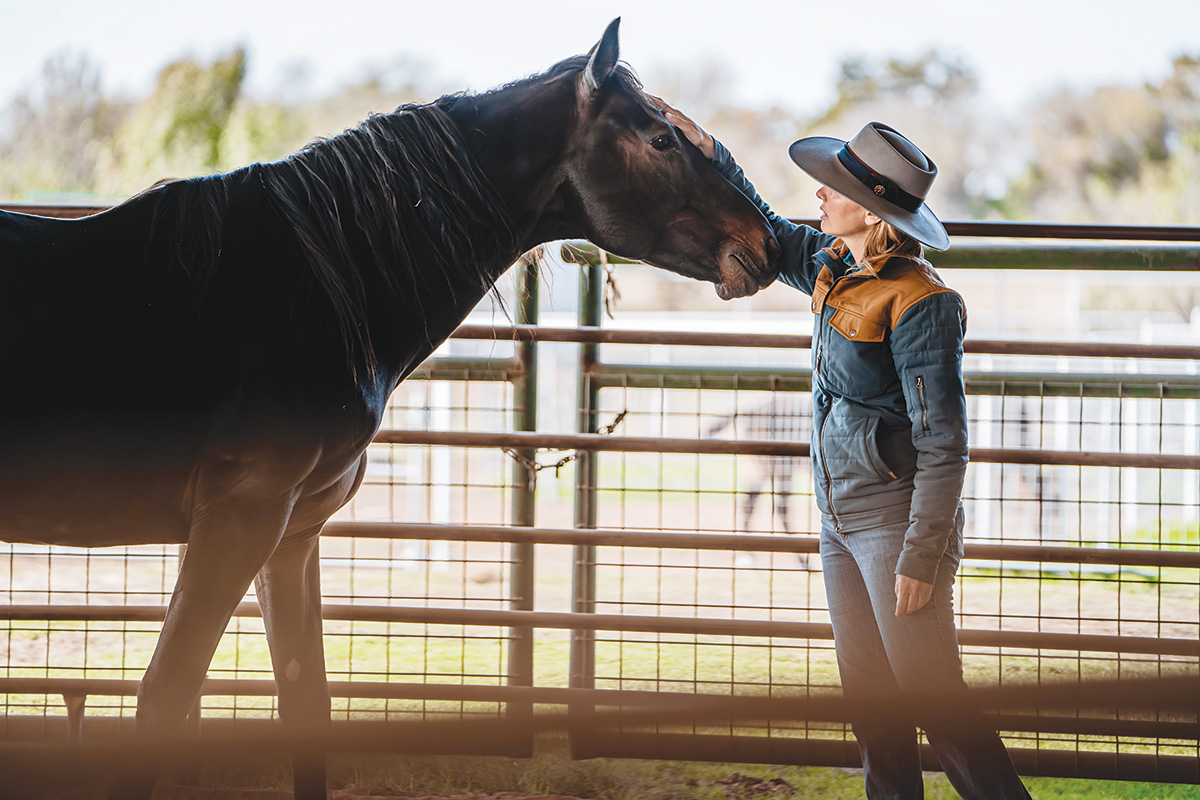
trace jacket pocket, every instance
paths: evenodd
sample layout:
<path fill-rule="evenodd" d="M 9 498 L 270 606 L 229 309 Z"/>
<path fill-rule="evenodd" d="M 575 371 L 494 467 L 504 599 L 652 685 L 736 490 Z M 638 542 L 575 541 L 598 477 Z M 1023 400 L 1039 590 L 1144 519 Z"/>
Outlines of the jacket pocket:
<path fill-rule="evenodd" d="M 852 493 L 874 485 L 895 481 L 898 477 L 881 455 L 878 439 L 880 431 L 880 419 L 876 417 L 863 417 L 835 414 L 822 437 L 824 458 L 829 470 L 831 479 L 838 488 L 838 494 Z"/>
<path fill-rule="evenodd" d="M 820 377 L 824 386 L 841 395 L 860 401 L 875 397 L 883 390 L 887 374 L 891 369 L 891 354 L 886 341 L 887 329 L 883 324 L 841 309 L 827 306 L 821 346 Z"/>
<path fill-rule="evenodd" d="M 884 341 L 888 328 L 880 322 L 857 315 L 843 309 L 835 309 L 830 318 L 830 326 L 847 339 L 856 342 L 879 343 Z"/>
<path fill-rule="evenodd" d="M 868 459 L 877 477 L 884 482 L 896 481 L 898 477 L 894 470 L 890 467 L 882 455 L 879 444 L 880 426 L 880 418 L 871 418 L 868 428 L 870 433 L 865 445 Z"/>

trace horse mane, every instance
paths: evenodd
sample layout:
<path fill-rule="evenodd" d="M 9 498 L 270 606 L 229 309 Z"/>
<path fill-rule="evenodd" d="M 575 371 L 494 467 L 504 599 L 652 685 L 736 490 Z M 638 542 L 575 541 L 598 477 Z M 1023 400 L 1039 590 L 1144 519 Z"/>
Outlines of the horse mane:
<path fill-rule="evenodd" d="M 578 74 L 589 63 L 586 55 L 563 59 L 540 74 L 521 79 L 481 94 L 452 93 L 426 105 L 407 104 L 388 114 L 373 115 L 341 134 L 314 142 L 282 160 L 217 175 L 156 184 L 143 195 L 156 196 L 151 245 L 165 249 L 168 262 L 182 267 L 192 285 L 195 308 L 199 307 L 218 268 L 227 213 L 240 183 L 258 182 L 275 212 L 289 225 L 304 254 L 308 270 L 329 301 L 352 371 L 361 363 L 372 378 L 379 360 L 367 324 L 372 289 L 379 287 L 406 312 L 424 318 L 420 291 L 439 270 L 452 290 L 459 285 L 487 293 L 495 278 L 487 269 L 500 255 L 514 259 L 520 254 L 517 233 L 500 196 L 489 181 L 450 114 L 463 103 L 480 103 L 506 92 L 517 93 Z M 633 70 L 621 62 L 608 79 L 619 89 L 651 106 Z"/>
<path fill-rule="evenodd" d="M 282 160 L 220 175 L 166 183 L 146 192 L 156 195 L 153 241 L 166 242 L 169 260 L 186 270 L 199 305 L 218 266 L 226 215 L 239 182 L 256 177 L 271 207 L 289 225 L 303 251 L 309 271 L 329 301 L 352 371 L 361 363 L 373 378 L 379 363 L 367 324 L 371 290 L 380 287 L 409 313 L 421 314 L 422 289 L 439 269 L 452 292 L 458 286 L 488 291 L 494 282 L 488 268 L 498 256 L 517 257 L 517 236 L 501 199 L 469 151 L 457 127 L 438 102 L 425 105 L 406 105 L 389 114 L 374 115 L 339 135 L 314 142 Z"/>

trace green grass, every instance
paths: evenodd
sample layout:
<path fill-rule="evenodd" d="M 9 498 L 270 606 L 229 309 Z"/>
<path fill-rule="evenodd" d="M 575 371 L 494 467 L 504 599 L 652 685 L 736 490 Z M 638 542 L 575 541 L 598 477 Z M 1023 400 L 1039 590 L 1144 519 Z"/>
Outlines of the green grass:
<path fill-rule="evenodd" d="M 1194 522 L 1190 524 L 1180 520 L 1169 520 L 1160 524 L 1144 526 L 1123 537 L 1119 547 L 1128 548 L 1149 548 L 1163 550 L 1173 550 L 1193 552 L 1200 546 L 1200 523 Z"/>

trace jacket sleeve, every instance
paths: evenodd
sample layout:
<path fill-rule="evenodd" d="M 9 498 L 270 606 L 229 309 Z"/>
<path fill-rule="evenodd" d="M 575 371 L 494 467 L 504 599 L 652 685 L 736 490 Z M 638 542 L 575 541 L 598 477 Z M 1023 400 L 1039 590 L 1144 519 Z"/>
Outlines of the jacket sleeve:
<path fill-rule="evenodd" d="M 759 207 L 770 225 L 781 248 L 780 269 L 779 279 L 811 296 L 820 267 L 813 259 L 816 253 L 835 242 L 837 238 L 825 234 L 807 225 L 799 225 L 776 214 L 760 196 L 746 177 L 728 149 L 719 141 L 714 140 L 714 164 L 724 177 Z"/>
<path fill-rule="evenodd" d="M 909 526 L 895 573 L 932 584 L 956 521 L 969 454 L 965 394 L 962 372 L 962 358 L 966 319 L 964 302 L 957 293 L 943 292 L 921 299 L 903 315 L 892 331 L 892 350 L 895 366 L 903 387 L 917 459 Z"/>

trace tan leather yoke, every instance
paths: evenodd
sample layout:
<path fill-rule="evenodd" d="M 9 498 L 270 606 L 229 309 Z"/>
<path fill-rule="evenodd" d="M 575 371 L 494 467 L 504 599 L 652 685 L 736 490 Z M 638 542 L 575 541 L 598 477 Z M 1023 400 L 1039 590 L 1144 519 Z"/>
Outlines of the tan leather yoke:
<path fill-rule="evenodd" d="M 848 276 L 838 283 L 836 292 L 830 297 L 833 281 L 832 273 L 828 266 L 823 266 L 816 281 L 812 298 L 812 311 L 819 316 L 827 304 L 833 308 L 828 322 L 834 329 L 852 341 L 882 342 L 888 332 L 897 326 L 907 311 L 920 301 L 935 294 L 954 293 L 943 281 L 931 265 L 923 260 L 889 262 L 884 277 L 864 273 Z"/>

